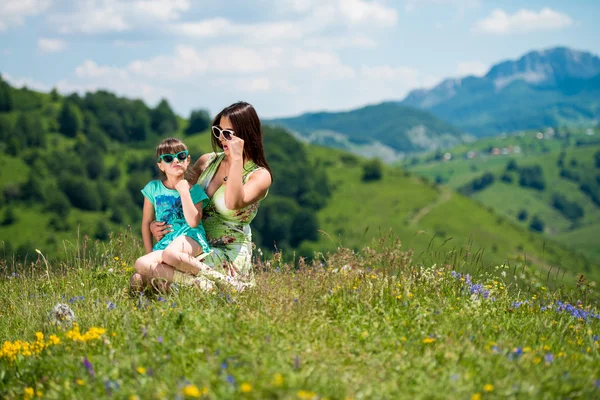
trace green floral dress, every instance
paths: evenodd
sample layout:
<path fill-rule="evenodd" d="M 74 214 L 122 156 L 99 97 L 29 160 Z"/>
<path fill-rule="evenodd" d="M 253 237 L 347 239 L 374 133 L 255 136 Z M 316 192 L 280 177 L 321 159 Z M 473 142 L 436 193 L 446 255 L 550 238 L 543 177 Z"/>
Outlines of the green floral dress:
<path fill-rule="evenodd" d="M 225 205 L 225 185 L 221 185 L 213 194 L 203 212 L 203 225 L 212 251 L 204 256 L 201 261 L 209 267 L 211 267 L 211 271 L 204 271 L 203 276 L 208 279 L 222 281 L 224 280 L 241 289 L 254 285 L 254 277 L 251 260 L 253 247 L 250 223 L 255 217 L 262 199 L 239 210 L 230 210 Z M 210 158 L 206 167 L 200 176 L 197 183 L 206 191 L 220 164 L 224 157 L 224 153 L 213 153 Z M 252 161 L 247 161 L 244 165 L 242 179 L 245 184 L 249 177 L 260 168 Z M 198 279 L 204 279 L 199 276 Z"/>

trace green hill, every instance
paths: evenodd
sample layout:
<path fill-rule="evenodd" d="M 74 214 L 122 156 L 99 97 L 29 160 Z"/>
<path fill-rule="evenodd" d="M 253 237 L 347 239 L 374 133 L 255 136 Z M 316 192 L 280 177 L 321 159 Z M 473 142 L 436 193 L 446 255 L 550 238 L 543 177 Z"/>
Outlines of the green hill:
<path fill-rule="evenodd" d="M 405 163 L 412 171 L 439 183 L 443 183 L 469 194 L 475 200 L 523 227 L 537 230 L 573 249 L 581 252 L 594 260 L 596 264 L 600 262 L 600 248 L 596 233 L 600 233 L 600 170 L 596 163 L 596 158 L 600 158 L 600 143 L 597 138 L 599 131 L 576 131 L 567 135 L 563 130 L 542 140 L 536 138 L 544 133 L 534 132 L 483 140 L 448 150 L 444 161 L 444 154 L 435 154 L 409 160 Z"/>
<path fill-rule="evenodd" d="M 288 259 L 303 257 L 319 259 L 319 255 L 342 246 L 357 250 L 391 230 L 403 243 L 399 253 L 413 251 L 417 262 L 457 265 L 468 261 L 471 265 L 532 264 L 540 267 L 539 272 L 566 272 L 566 282 L 573 284 L 579 273 L 585 273 L 592 279 L 598 279 L 598 273 L 585 258 L 492 212 L 471 199 L 412 175 L 401 169 L 357 157 L 344 151 L 300 143 L 281 129 L 265 127 L 265 149 L 274 174 L 274 184 L 252 226 L 255 243 L 267 253 L 278 249 Z M 29 113 L 15 109 L 0 113 L 0 118 L 12 133 L 21 128 L 24 134 L 19 136 L 3 134 L 0 164 L 17 168 L 3 169 L 0 178 L 3 200 L 0 210 L 0 231 L 7 259 L 14 251 L 21 259 L 26 255 L 37 257 L 33 249 L 39 249 L 54 260 L 66 252 L 63 240 L 74 241 L 87 237 L 105 242 L 112 231 L 124 231 L 129 224 L 137 237 L 141 206 L 139 189 L 153 176 L 155 166 L 152 152 L 159 135 L 178 135 L 184 138 L 194 156 L 210 150 L 210 134 L 190 132 L 187 121 L 172 116 L 165 101 L 152 110 L 135 101 L 118 98 L 106 92 L 66 97 L 28 92 L 27 96 L 42 99 Z M 80 113 L 82 122 L 72 136 L 65 135 L 68 120 L 78 122 Z M 35 136 L 27 125 L 39 123 L 47 129 L 41 137 Z M 15 148 L 19 148 L 20 159 L 14 159 Z M 40 140 L 45 142 L 45 148 L 36 145 Z"/>
<path fill-rule="evenodd" d="M 458 129 L 438 119 L 428 112 L 392 103 L 383 103 L 345 112 L 331 112 L 309 113 L 296 117 L 268 120 L 268 124 L 279 125 L 285 127 L 311 143 L 324 145 L 349 150 L 362 155 L 372 155 L 384 159 L 394 159 L 400 153 L 435 149 L 450 146 L 461 142 L 461 135 Z"/>

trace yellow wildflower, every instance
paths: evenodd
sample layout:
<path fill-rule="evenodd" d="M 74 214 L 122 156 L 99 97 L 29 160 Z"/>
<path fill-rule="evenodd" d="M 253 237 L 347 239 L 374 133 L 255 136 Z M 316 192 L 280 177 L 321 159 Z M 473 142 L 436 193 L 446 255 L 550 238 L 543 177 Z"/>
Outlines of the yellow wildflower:
<path fill-rule="evenodd" d="M 201 393 L 197 386 L 193 384 L 188 384 L 190 385 L 186 385 L 183 389 L 183 392 L 184 396 L 195 398 L 199 398 L 201 397 Z"/>
<path fill-rule="evenodd" d="M 27 400 L 31 399 L 33 398 L 35 393 L 34 394 L 34 389 L 30 387 L 26 387 L 24 391 L 24 399 Z"/>
<path fill-rule="evenodd" d="M 245 382 L 241 384 L 240 389 L 242 393 L 248 393 L 252 391 L 253 389 L 252 385 L 246 382 Z"/>
<path fill-rule="evenodd" d="M 274 386 L 278 387 L 283 385 L 283 377 L 280 373 L 276 373 L 273 377 L 271 384 Z"/>
<path fill-rule="evenodd" d="M 84 380 L 83 380 L 80 378 L 79 377 L 76 381 L 77 384 L 81 386 L 83 386 L 85 384 Z"/>
<path fill-rule="evenodd" d="M 315 392 L 309 391 L 301 390 L 297 392 L 297 395 L 299 399 L 308 400 L 315 398 L 317 396 Z"/>
<path fill-rule="evenodd" d="M 476 393 L 472 395 L 471 400 L 481 400 L 481 395 L 480 393 Z"/>
<path fill-rule="evenodd" d="M 129 398 L 129 400 L 140 400 L 140 397 L 136 395 L 130 395 Z"/>
<path fill-rule="evenodd" d="M 435 342 L 436 339 L 435 338 L 427 337 L 425 339 L 424 337 L 423 343 L 426 344 L 432 343 Z"/>
<path fill-rule="evenodd" d="M 140 374 L 145 375 L 146 373 L 146 369 L 143 367 L 137 367 L 137 372 Z"/>
<path fill-rule="evenodd" d="M 537 365 L 538 364 L 541 362 L 541 358 L 539 357 L 534 357 L 533 362 L 533 363 Z"/>
<path fill-rule="evenodd" d="M 491 384 L 488 384 L 484 385 L 484 391 L 487 392 L 492 392 L 494 390 L 494 386 Z"/>
<path fill-rule="evenodd" d="M 119 261 L 119 257 L 117 256 L 115 256 L 114 259 L 115 261 Z"/>

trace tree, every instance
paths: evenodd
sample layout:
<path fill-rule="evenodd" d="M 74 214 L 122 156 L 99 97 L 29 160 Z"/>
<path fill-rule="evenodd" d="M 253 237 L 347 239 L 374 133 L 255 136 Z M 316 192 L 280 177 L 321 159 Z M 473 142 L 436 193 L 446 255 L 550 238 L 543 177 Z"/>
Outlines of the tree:
<path fill-rule="evenodd" d="M 7 112 L 12 111 L 13 107 L 13 101 L 10 87 L 0 76 L 0 112 Z"/>
<path fill-rule="evenodd" d="M 60 97 L 57 91 L 56 87 L 55 87 L 51 90 L 50 95 L 50 97 L 52 102 L 58 102 Z"/>
<path fill-rule="evenodd" d="M 109 169 L 107 173 L 107 179 L 112 182 L 114 183 L 118 181 L 121 175 L 121 170 L 118 164 L 114 163 Z"/>
<path fill-rule="evenodd" d="M 502 176 L 501 179 L 503 182 L 507 183 L 511 183 L 513 182 L 513 178 L 510 174 L 505 172 Z"/>
<path fill-rule="evenodd" d="M 77 105 L 71 103 L 67 101 L 65 101 L 62 108 L 58 118 L 59 126 L 59 131 L 63 134 L 68 137 L 75 137 L 76 135 L 83 127 L 81 113 Z"/>
<path fill-rule="evenodd" d="M 104 241 L 109 239 L 110 232 L 110 228 L 107 222 L 103 219 L 101 219 L 98 223 L 96 227 L 96 230 L 94 236 L 96 239 Z"/>
<path fill-rule="evenodd" d="M 545 231 L 544 230 L 545 225 L 543 221 L 539 216 L 535 215 L 532 219 L 530 223 L 529 228 L 534 231 L 541 232 Z"/>
<path fill-rule="evenodd" d="M 363 166 L 362 182 L 366 182 L 380 180 L 383 175 L 382 169 L 383 171 L 382 162 L 378 159 L 373 159 L 366 162 Z"/>
<path fill-rule="evenodd" d="M 63 192 L 59 190 L 52 190 L 48 195 L 46 206 L 46 210 L 50 212 L 63 219 L 67 219 L 71 206 L 69 200 Z"/>
<path fill-rule="evenodd" d="M 10 119 L 6 116 L 0 115 L 0 142 L 7 142 L 11 136 L 11 135 L 13 131 L 13 127 Z"/>
<path fill-rule="evenodd" d="M 584 211 L 582 207 L 577 203 L 573 201 L 569 201 L 564 195 L 558 193 L 554 193 L 552 201 L 552 206 L 560 212 L 567 218 L 572 221 L 574 221 L 584 216 Z"/>
<path fill-rule="evenodd" d="M 189 118 L 189 122 L 187 127 L 185 131 L 186 134 L 190 134 L 202 132 L 209 128 L 212 122 L 210 116 L 206 110 L 193 110 Z"/>
<path fill-rule="evenodd" d="M 296 215 L 293 220 L 290 238 L 290 245 L 295 248 L 299 246 L 302 241 L 307 240 L 314 241 L 318 239 L 318 223 L 314 212 L 302 208 Z"/>
<path fill-rule="evenodd" d="M 166 99 L 162 99 L 159 104 L 155 108 L 151 110 L 151 125 L 152 129 L 160 135 L 165 135 L 169 133 L 175 132 L 177 129 L 177 120 L 176 116 L 169 105 Z"/>
<path fill-rule="evenodd" d="M 101 206 L 101 202 L 96 193 L 97 188 L 95 184 L 80 176 L 70 176 L 62 176 L 59 180 L 59 184 L 60 188 L 68 198 L 72 205 L 77 208 L 84 210 L 93 211 L 100 210 Z"/>
<path fill-rule="evenodd" d="M 600 168 L 600 150 L 597 150 L 594 154 L 595 167 L 598 168 Z"/>
<path fill-rule="evenodd" d="M 14 210 L 12 206 L 9 205 L 5 210 L 2 219 L 2 225 L 6 225 L 4 226 L 10 225 L 16 222 L 17 218 Z"/>
<path fill-rule="evenodd" d="M 516 162 L 514 159 L 510 159 L 506 166 L 506 170 L 509 171 L 514 171 L 518 170 L 518 167 Z"/>
<path fill-rule="evenodd" d="M 528 214 L 527 210 L 523 209 L 522 209 L 518 212 L 517 217 L 519 221 L 524 221 L 528 218 Z"/>
<path fill-rule="evenodd" d="M 519 185 L 523 187 L 529 187 L 542 191 L 545 187 L 545 183 L 542 169 L 540 165 L 535 165 L 533 166 L 523 167 L 519 169 Z"/>

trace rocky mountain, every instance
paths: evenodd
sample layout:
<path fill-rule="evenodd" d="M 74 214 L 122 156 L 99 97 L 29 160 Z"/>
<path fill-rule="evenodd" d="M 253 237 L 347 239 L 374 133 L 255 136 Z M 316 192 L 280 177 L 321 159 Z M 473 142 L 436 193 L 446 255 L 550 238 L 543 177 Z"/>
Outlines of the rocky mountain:
<path fill-rule="evenodd" d="M 455 79 L 448 79 L 431 89 L 421 89 L 412 91 L 399 103 L 431 111 L 435 115 L 470 133 L 480 136 L 491 135 L 506 131 L 564 125 L 595 125 L 600 115 L 600 58 L 590 53 L 562 47 L 530 52 L 516 60 L 503 61 L 491 67 L 487 74 L 482 77 L 471 76 Z"/>

